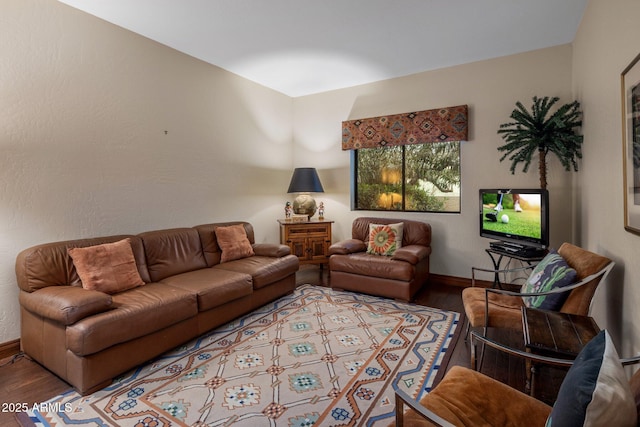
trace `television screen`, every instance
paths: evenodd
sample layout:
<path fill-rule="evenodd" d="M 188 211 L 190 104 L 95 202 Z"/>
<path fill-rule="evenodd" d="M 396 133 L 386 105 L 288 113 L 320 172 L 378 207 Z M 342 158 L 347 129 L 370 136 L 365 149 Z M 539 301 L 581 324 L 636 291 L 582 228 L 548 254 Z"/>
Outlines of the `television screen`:
<path fill-rule="evenodd" d="M 508 190 L 496 189 L 481 189 L 480 194 L 480 232 L 481 236 L 525 246 L 532 246 L 545 249 L 549 243 L 548 218 L 548 191 L 540 189 L 512 189 Z"/>

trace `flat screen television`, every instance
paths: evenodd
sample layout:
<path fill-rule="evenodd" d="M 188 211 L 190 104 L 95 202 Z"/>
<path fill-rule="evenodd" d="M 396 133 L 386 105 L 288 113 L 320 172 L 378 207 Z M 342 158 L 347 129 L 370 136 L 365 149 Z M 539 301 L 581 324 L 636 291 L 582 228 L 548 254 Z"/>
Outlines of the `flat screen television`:
<path fill-rule="evenodd" d="M 539 189 L 480 189 L 479 193 L 480 199 L 479 219 L 480 223 L 480 236 L 493 239 L 515 247 L 545 249 L 549 246 L 549 198 L 547 190 Z"/>

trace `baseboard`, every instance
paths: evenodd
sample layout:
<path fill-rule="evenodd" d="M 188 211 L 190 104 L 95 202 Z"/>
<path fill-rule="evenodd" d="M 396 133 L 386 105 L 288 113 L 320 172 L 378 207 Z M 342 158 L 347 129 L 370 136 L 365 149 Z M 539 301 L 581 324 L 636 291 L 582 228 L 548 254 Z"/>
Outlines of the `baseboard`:
<path fill-rule="evenodd" d="M 471 279 L 469 278 L 458 277 L 452 276 L 442 275 L 430 273 L 430 279 L 443 284 L 451 286 L 466 287 L 471 287 Z M 492 287 L 493 283 L 488 281 L 480 280 L 475 281 L 477 287 Z"/>
<path fill-rule="evenodd" d="M 0 343 L 0 360 L 5 358 L 10 357 L 20 352 L 20 339 L 15 339 L 17 340 L 9 341 L 4 343 Z"/>

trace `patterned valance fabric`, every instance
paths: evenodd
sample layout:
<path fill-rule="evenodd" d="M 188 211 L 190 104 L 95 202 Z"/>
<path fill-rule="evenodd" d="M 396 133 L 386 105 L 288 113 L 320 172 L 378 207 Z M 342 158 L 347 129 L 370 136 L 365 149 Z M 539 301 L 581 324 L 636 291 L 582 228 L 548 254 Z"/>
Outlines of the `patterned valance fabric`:
<path fill-rule="evenodd" d="M 460 105 L 451 107 L 385 116 L 347 121 L 342 122 L 342 150 L 350 150 L 364 148 L 376 148 L 384 146 L 392 146 L 450 141 L 466 141 L 468 137 L 468 105 Z"/>

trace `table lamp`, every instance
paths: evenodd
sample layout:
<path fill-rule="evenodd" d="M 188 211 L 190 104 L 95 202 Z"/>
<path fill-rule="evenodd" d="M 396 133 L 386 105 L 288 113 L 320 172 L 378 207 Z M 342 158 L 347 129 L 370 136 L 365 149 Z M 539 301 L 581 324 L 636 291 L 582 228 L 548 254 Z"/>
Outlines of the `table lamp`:
<path fill-rule="evenodd" d="M 320 179 L 315 168 L 295 168 L 291 180 L 287 193 L 298 193 L 298 196 L 294 199 L 293 206 L 293 210 L 295 214 L 302 214 L 307 215 L 309 219 L 315 214 L 317 207 L 314 199 L 309 193 L 324 192 Z"/>

